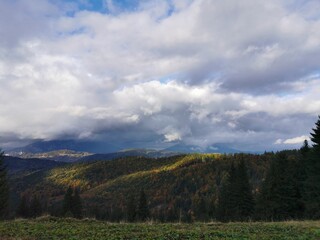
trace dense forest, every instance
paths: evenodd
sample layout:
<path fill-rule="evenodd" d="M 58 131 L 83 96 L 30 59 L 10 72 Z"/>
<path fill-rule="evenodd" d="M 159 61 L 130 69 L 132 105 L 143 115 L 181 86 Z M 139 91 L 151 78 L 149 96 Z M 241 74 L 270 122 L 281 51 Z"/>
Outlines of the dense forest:
<path fill-rule="evenodd" d="M 131 157 L 125 157 L 108 161 L 93 161 L 60 165 L 44 170 L 33 169 L 23 172 L 7 175 L 2 156 L 0 162 L 0 212 L 2 217 L 18 217 L 31 218 L 46 214 L 62 217 L 73 217 L 77 218 L 90 217 L 110 221 L 144 221 L 150 219 L 162 222 L 178 222 L 209 221 L 216 220 L 225 222 L 234 221 L 265 220 L 320 219 L 320 117 L 312 131 L 311 135 L 312 147 L 305 141 L 300 150 L 289 150 L 277 152 L 267 152 L 263 154 L 188 154 L 161 158 Z"/>

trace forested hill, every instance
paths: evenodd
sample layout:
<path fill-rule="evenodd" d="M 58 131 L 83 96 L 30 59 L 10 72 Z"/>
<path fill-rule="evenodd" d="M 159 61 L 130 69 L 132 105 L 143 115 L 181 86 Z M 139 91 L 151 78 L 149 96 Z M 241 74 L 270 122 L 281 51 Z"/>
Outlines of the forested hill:
<path fill-rule="evenodd" d="M 5 156 L 4 159 L 4 163 L 8 170 L 9 175 L 16 174 L 28 173 L 43 170 L 45 170 L 65 165 L 64 163 L 52 161 L 51 160 L 34 158 L 29 158 L 25 159 L 17 157 Z"/>
<path fill-rule="evenodd" d="M 215 154 L 192 154 L 153 159 L 142 157 L 126 157 L 110 161 L 101 161 L 70 164 L 43 171 L 39 171 L 16 179 L 10 184 L 15 196 L 17 204 L 19 196 L 26 196 L 30 198 L 36 195 L 51 214 L 60 215 L 61 203 L 68 186 L 79 189 L 84 207 L 83 215 L 116 221 L 128 217 L 126 212 L 129 196 L 137 200 L 141 191 L 145 191 L 148 201 L 148 207 L 153 218 L 165 220 L 189 219 L 194 218 L 202 219 L 215 218 L 219 194 L 224 181 L 229 175 L 230 167 L 232 163 L 237 165 L 240 161 L 244 161 L 247 167 L 247 172 L 253 195 L 255 199 L 271 163 L 277 156 L 272 153 L 266 153 L 261 155 L 247 154 L 235 154 L 231 155 Z M 299 151 L 289 151 L 285 154 L 291 162 L 296 162 L 300 155 Z"/>

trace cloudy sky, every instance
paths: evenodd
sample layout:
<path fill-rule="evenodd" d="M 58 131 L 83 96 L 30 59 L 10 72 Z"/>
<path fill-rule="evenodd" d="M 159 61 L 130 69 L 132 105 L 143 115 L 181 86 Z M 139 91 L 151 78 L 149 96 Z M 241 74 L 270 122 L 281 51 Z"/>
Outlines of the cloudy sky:
<path fill-rule="evenodd" d="M 320 1 L 316 0 L 193 0 L 32 0 L 0 0 L 0 146 L 5 149 L 31 142 L 37 139 L 79 139 L 99 141 L 123 147 L 137 147 L 164 148 L 181 142 L 204 147 L 220 143 L 242 150 L 268 150 L 300 147 L 304 139 L 308 137 L 320 111 Z"/>

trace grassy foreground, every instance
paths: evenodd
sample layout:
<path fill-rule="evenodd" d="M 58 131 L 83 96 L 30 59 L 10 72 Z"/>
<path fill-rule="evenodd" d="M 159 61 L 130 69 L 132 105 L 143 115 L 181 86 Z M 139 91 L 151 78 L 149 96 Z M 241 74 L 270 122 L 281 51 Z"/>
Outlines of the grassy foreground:
<path fill-rule="evenodd" d="M 273 223 L 215 223 L 175 224 L 146 224 L 129 224 L 125 223 L 121 224 L 108 223 L 94 220 L 81 220 L 52 218 L 42 218 L 34 220 L 17 220 L 0 222 L 0 240 L 24 239 L 28 240 L 39 239 L 43 240 L 50 239 L 72 239 L 76 240 L 83 239 L 160 239 L 213 239 L 277 239 L 281 240 L 290 239 L 308 240 L 315 239 L 320 239 L 320 221 L 291 222 Z"/>

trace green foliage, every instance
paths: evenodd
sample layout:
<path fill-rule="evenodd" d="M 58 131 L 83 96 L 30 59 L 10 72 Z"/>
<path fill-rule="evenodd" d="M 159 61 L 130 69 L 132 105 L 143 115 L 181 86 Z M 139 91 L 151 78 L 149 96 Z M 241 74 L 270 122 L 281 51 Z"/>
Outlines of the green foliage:
<path fill-rule="evenodd" d="M 140 193 L 138 208 L 137 214 L 140 221 L 146 221 L 149 216 L 149 209 L 146 195 L 143 189 L 142 189 Z"/>
<path fill-rule="evenodd" d="M 42 215 L 42 206 L 40 201 L 38 197 L 35 195 L 31 200 L 30 205 L 30 209 L 29 214 L 30 212 L 29 216 L 33 218 L 34 218 L 38 217 Z"/>
<path fill-rule="evenodd" d="M 7 217 L 9 204 L 9 190 L 7 176 L 7 170 L 4 164 L 4 154 L 1 150 L 0 152 L 0 219 Z"/>
<path fill-rule="evenodd" d="M 320 115 L 318 121 L 316 122 L 316 126 L 311 134 L 311 139 L 313 143 L 313 148 L 308 153 L 306 157 L 306 179 L 304 185 L 304 194 L 306 209 L 306 214 L 309 218 L 320 219 Z"/>
<path fill-rule="evenodd" d="M 306 141 L 305 139 L 303 145 L 300 149 L 300 151 L 303 156 L 306 157 L 306 156 L 310 149 L 307 139 Z"/>
<path fill-rule="evenodd" d="M 258 217 L 265 220 L 284 220 L 296 218 L 300 209 L 300 205 L 299 203 L 301 196 L 298 194 L 296 182 L 294 181 L 295 173 L 295 169 L 294 162 L 290 162 L 287 155 L 284 153 L 278 153 L 276 159 L 272 161 L 270 168 L 267 174 L 266 180 L 262 184 L 260 195 L 258 197 L 258 201 L 257 212 L 259 215 Z"/>
<path fill-rule="evenodd" d="M 72 187 L 69 186 L 64 196 L 63 203 L 62 215 L 65 215 L 70 212 L 72 213 L 73 207 L 73 191 Z"/>
<path fill-rule="evenodd" d="M 224 221 L 245 221 L 249 219 L 253 213 L 254 209 L 254 202 L 252 192 L 247 173 L 247 168 L 243 159 L 241 159 L 237 167 L 235 167 L 233 161 L 228 174 L 225 178 L 222 184 L 219 197 L 217 209 L 217 219 Z"/>
<path fill-rule="evenodd" d="M 136 206 L 136 202 L 133 194 L 131 193 L 129 196 L 127 204 L 127 218 L 128 222 L 134 222 L 136 219 L 137 211 Z"/>
<path fill-rule="evenodd" d="M 81 219 L 83 215 L 82 212 L 82 203 L 79 190 L 77 187 L 74 191 L 74 196 L 72 198 L 72 207 L 71 209 L 74 217 L 80 219 Z"/>
<path fill-rule="evenodd" d="M 72 164 L 46 171 L 41 171 L 14 179 L 13 190 L 18 195 L 23 194 L 43 196 L 47 198 L 50 211 L 53 215 L 61 216 L 57 211 L 63 207 L 64 189 L 69 187 L 82 189 L 79 193 L 81 197 L 82 215 L 110 221 L 120 221 L 128 218 L 128 199 L 132 193 L 137 200 L 136 207 L 138 207 L 139 194 L 133 189 L 143 189 L 147 194 L 149 213 L 150 218 L 165 222 L 177 222 L 208 221 L 219 218 L 219 206 L 218 195 L 223 195 L 223 184 L 232 174 L 233 184 L 232 191 L 228 190 L 225 194 L 226 201 L 219 201 L 225 205 L 229 200 L 234 203 L 225 208 L 229 220 L 235 221 L 248 220 L 251 214 L 251 201 L 250 193 L 260 192 L 261 183 L 265 176 L 270 163 L 276 157 L 274 153 L 266 153 L 261 155 L 249 154 L 222 155 L 216 154 L 193 154 L 166 158 L 150 159 L 139 157 L 128 157 L 114 160 Z M 286 151 L 289 163 L 295 163 L 302 155 L 297 151 Z M 228 172 L 233 161 L 235 174 Z M 241 173 L 240 169 L 241 161 L 245 162 Z M 245 199 L 239 200 L 239 197 L 246 197 Z M 72 210 L 67 210 L 73 215 Z"/>
<path fill-rule="evenodd" d="M 198 223 L 192 224 L 113 224 L 106 222 L 91 220 L 60 219 L 51 217 L 33 220 L 27 220 L 5 221 L 0 223 L 0 239 L 47 239 L 58 240 L 62 239 L 69 240 L 75 239 L 79 240 L 100 239 L 106 239 L 110 240 L 117 239 L 147 239 L 158 240 L 169 239 L 173 240 L 210 239 L 216 240 L 223 239 L 244 240 L 242 239 L 263 240 L 284 240 L 311 240 L 320 238 L 320 221 L 289 222 L 277 223 L 230 223 L 226 224 L 216 223 L 202 224 Z"/>
<path fill-rule="evenodd" d="M 319 152 L 320 144 L 320 116 L 319 114 L 317 122 L 314 124 L 316 125 L 315 128 L 311 129 L 314 131 L 311 133 L 310 132 L 311 136 L 311 140 L 313 143 L 313 147 L 315 148 L 319 148 L 317 149 Z"/>
<path fill-rule="evenodd" d="M 20 200 L 20 202 L 16 212 L 16 216 L 24 218 L 28 218 L 29 216 L 29 206 L 27 201 L 27 197 L 24 195 L 23 195 Z"/>
<path fill-rule="evenodd" d="M 68 187 L 68 188 L 64 196 L 63 203 L 62 215 L 66 217 L 82 218 L 82 203 L 80 195 L 79 190 L 78 188 L 74 189 L 72 187 Z"/>
<path fill-rule="evenodd" d="M 235 207 L 234 220 L 239 221 L 244 221 L 249 220 L 252 215 L 254 211 L 254 200 L 253 198 L 251 185 L 250 185 L 247 173 L 247 168 L 243 159 L 242 159 L 237 169 L 236 182 L 234 183 L 235 187 L 234 192 L 235 190 L 236 196 Z"/>

